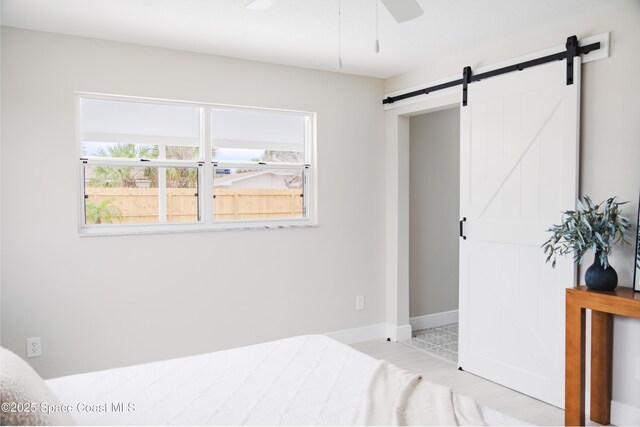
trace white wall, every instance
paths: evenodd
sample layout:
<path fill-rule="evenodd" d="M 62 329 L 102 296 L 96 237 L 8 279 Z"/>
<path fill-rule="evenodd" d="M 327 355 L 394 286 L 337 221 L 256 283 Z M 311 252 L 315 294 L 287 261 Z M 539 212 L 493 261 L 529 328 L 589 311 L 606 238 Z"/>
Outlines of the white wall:
<path fill-rule="evenodd" d="M 550 47 L 563 42 L 567 36 L 576 34 L 579 38 L 611 30 L 611 45 L 610 58 L 585 64 L 582 68 L 581 152 L 580 161 L 580 193 L 601 200 L 613 195 L 630 202 L 623 211 L 632 220 L 636 218 L 638 207 L 638 194 L 640 187 L 640 80 L 631 76 L 640 67 L 640 2 L 636 0 L 618 0 L 604 3 L 602 7 L 587 9 L 572 17 L 559 16 L 557 20 L 472 51 L 457 52 L 446 58 L 432 58 L 417 70 L 386 80 L 386 92 L 388 93 L 460 73 L 465 65 L 477 68 Z M 640 320 L 616 318 L 614 332 L 613 400 L 633 406 L 640 418 L 640 339 Z M 620 284 L 630 286 L 633 272 L 633 245 L 615 248 L 611 262 L 619 274 Z M 582 270 L 581 281 L 590 259 Z"/>
<path fill-rule="evenodd" d="M 45 378 L 206 352 L 304 333 L 319 333 L 381 323 L 384 318 L 384 211 L 381 207 L 384 155 L 382 96 L 382 80 L 286 67 L 170 50 L 8 28 L 2 28 L 2 237 L 2 345 L 24 355 L 26 337 L 42 336 L 43 357 L 28 360 Z M 318 193 L 319 228 L 266 230 L 80 238 L 77 232 L 77 161 L 74 134 L 74 91 L 84 91 L 312 111 L 318 112 Z M 355 311 L 355 295 L 367 295 L 365 311 Z"/>
<path fill-rule="evenodd" d="M 416 116 L 410 117 L 410 154 L 409 201 L 410 207 L 409 286 L 410 318 L 458 309 L 459 237 L 459 230 L 458 226 L 460 198 L 460 108 L 454 108 Z"/>

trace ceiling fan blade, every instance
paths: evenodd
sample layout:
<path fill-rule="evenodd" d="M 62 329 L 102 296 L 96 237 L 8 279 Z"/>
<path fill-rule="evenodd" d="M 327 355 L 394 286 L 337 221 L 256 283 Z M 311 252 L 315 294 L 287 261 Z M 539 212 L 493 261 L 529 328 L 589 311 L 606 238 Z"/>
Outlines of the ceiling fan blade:
<path fill-rule="evenodd" d="M 247 9 L 258 10 L 265 10 L 270 8 L 275 4 L 276 0 L 251 0 L 243 6 Z"/>
<path fill-rule="evenodd" d="M 422 15 L 424 12 L 416 0 L 381 0 L 384 5 L 396 21 L 399 23 L 405 22 L 416 18 Z"/>

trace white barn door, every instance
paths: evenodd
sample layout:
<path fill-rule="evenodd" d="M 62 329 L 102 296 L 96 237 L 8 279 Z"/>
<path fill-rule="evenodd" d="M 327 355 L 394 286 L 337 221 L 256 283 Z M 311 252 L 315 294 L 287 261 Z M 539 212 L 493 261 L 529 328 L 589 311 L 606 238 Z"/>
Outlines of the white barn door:
<path fill-rule="evenodd" d="M 575 285 L 575 269 L 570 259 L 560 259 L 555 270 L 546 264 L 541 244 L 548 238 L 545 229 L 561 220 L 560 210 L 574 209 L 577 196 L 579 122 L 580 58 L 576 56 L 574 64 L 574 83 L 566 85 L 566 61 L 558 61 L 472 83 L 468 87 L 468 105 L 461 108 L 461 216 L 466 217 L 464 225 L 465 240 L 460 241 L 460 318 L 459 365 L 462 369 L 557 406 L 564 407 L 564 338 L 565 288 Z"/>

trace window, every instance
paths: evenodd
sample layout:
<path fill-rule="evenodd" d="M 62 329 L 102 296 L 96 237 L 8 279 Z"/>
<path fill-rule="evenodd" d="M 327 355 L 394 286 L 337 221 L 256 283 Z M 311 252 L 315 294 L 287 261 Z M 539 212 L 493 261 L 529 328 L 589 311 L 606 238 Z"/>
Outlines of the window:
<path fill-rule="evenodd" d="M 313 152 L 315 117 L 313 113 L 154 100 L 84 94 L 77 97 L 80 156 L 80 230 L 82 234 L 110 234 L 262 227 L 278 227 L 314 224 L 314 185 Z"/>

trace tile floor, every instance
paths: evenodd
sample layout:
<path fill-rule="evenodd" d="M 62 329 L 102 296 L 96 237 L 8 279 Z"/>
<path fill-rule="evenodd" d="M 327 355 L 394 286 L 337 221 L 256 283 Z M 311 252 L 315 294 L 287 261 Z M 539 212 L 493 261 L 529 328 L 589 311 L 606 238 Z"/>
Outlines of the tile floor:
<path fill-rule="evenodd" d="M 456 364 L 458 360 L 458 323 L 452 323 L 446 325 L 413 331 L 411 339 L 400 341 L 403 344 L 428 353 Z"/>
<path fill-rule="evenodd" d="M 408 371 L 421 374 L 426 380 L 451 387 L 456 393 L 475 398 L 480 404 L 499 411 L 516 418 L 535 425 L 547 426 L 559 426 L 564 424 L 564 411 L 535 399 L 464 371 L 459 371 L 457 365 L 443 358 L 397 342 L 387 342 L 385 338 L 354 344 L 352 347 L 377 359 L 384 359 Z M 592 422 L 587 420 L 587 425 L 598 425 Z"/>

